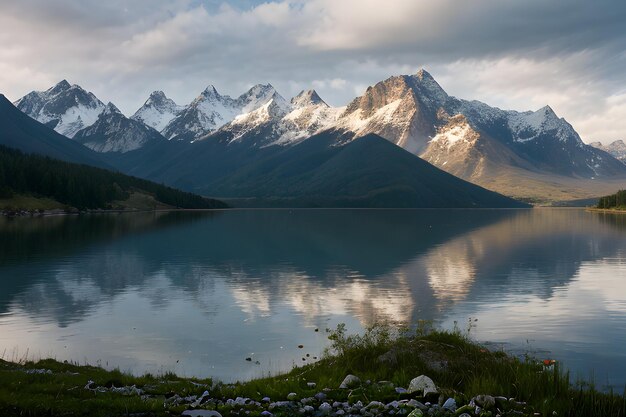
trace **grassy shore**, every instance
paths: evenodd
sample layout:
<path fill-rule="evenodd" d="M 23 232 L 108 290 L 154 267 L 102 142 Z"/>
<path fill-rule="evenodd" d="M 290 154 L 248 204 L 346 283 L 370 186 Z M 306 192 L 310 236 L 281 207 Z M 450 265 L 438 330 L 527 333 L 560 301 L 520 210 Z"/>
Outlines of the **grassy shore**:
<path fill-rule="evenodd" d="M 595 208 L 587 208 L 586 210 L 591 212 L 610 213 L 619 213 L 621 214 L 626 213 L 626 207 L 618 207 L 606 209 L 598 208 L 593 207 Z"/>
<path fill-rule="evenodd" d="M 399 400 L 402 407 L 408 399 L 441 404 L 452 397 L 460 407 L 472 403 L 472 397 L 483 394 L 506 397 L 501 411 L 484 409 L 478 415 L 491 416 L 501 415 L 580 416 L 626 416 L 626 403 L 622 394 L 597 392 L 592 385 L 573 382 L 559 364 L 531 358 L 517 358 L 500 351 L 490 351 L 459 332 L 428 331 L 421 325 L 418 331 L 404 331 L 377 325 L 361 335 L 346 336 L 343 326 L 330 333 L 332 344 L 326 355 L 315 363 L 294 369 L 287 374 L 235 384 L 224 384 L 208 379 L 186 379 L 172 374 L 135 376 L 90 366 L 81 366 L 49 360 L 19 364 L 0 361 L 0 415 L 33 416 L 37 415 L 152 416 L 178 415 L 192 408 L 216 410 L 223 415 L 299 415 L 305 410 L 308 415 L 323 415 L 322 407 L 313 411 L 274 402 L 281 400 L 310 398 L 328 403 L 341 402 L 367 404 L 377 400 L 385 404 Z M 426 398 L 419 393 L 405 393 L 401 387 L 407 388 L 413 378 L 424 373 L 437 384 L 438 394 L 429 394 Z M 431 415 L 476 415 L 474 404 L 454 412 L 439 408 Z M 363 411 L 358 415 L 408 415 L 411 409 L 382 409 L 381 413 Z M 349 374 L 358 376 L 361 382 L 348 389 L 339 389 L 341 382 Z"/>

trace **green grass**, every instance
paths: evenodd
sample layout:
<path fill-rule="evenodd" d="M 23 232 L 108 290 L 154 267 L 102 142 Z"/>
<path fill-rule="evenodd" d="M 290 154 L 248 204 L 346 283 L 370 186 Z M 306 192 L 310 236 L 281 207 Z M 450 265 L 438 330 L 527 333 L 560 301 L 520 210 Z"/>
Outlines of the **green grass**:
<path fill-rule="evenodd" d="M 0 210 L 9 211 L 23 211 L 34 212 L 50 210 L 56 210 L 77 211 L 77 209 L 61 203 L 50 198 L 30 196 L 30 195 L 16 194 L 9 198 L 0 198 Z M 163 203 L 155 199 L 154 196 L 139 190 L 135 190 L 128 193 L 128 198 L 124 200 L 113 201 L 110 205 L 110 210 L 161 210 L 174 209 L 174 207 Z"/>
<path fill-rule="evenodd" d="M 534 358 L 517 358 L 500 351 L 489 351 L 460 332 L 441 332 L 420 325 L 417 332 L 380 325 L 369 329 L 362 335 L 347 335 L 341 326 L 330 334 L 332 344 L 325 356 L 318 362 L 294 369 L 286 374 L 234 384 L 223 384 L 209 380 L 183 379 L 171 374 L 156 376 L 147 375 L 138 377 L 90 366 L 80 366 L 48 360 L 35 363 L 16 364 L 0 361 L 0 415 L 77 415 L 108 416 L 147 412 L 151 415 L 178 415 L 186 406 L 164 407 L 165 397 L 174 393 L 181 395 L 200 395 L 206 388 L 213 398 L 249 397 L 258 400 L 268 395 L 273 400 L 285 400 L 289 392 L 296 392 L 300 398 L 313 395 L 326 387 L 331 389 L 326 394 L 333 400 L 354 402 L 375 400 L 385 402 L 405 398 L 409 394 L 397 394 L 392 386 L 365 383 L 353 390 L 339 390 L 338 386 L 347 374 L 357 375 L 363 381 L 392 381 L 396 386 L 407 387 L 412 378 L 424 374 L 432 378 L 446 397 L 454 397 L 459 404 L 464 404 L 477 394 L 512 397 L 528 403 L 526 416 L 538 411 L 539 415 L 580 416 L 626 416 L 626 403 L 623 395 L 599 392 L 591 385 L 571 382 L 568 373 L 557 364 L 548 368 Z M 152 396 L 148 399 L 109 393 L 93 393 L 83 388 L 89 379 L 99 386 L 125 386 L 136 385 Z M 50 369 L 53 374 L 27 374 L 26 369 Z M 229 414 L 228 406 L 217 404 L 218 409 L 224 416 Z M 316 382 L 316 388 L 307 388 L 307 382 Z"/>
<path fill-rule="evenodd" d="M 49 359 L 19 365 L 0 360 L 0 416 L 13 415 L 31 416 L 48 415 L 64 415 L 71 416 L 78 415 L 101 416 L 124 415 L 131 413 L 152 413 L 156 415 L 166 415 L 163 404 L 167 393 L 176 392 L 182 395 L 197 394 L 201 389 L 197 384 L 210 386 L 211 380 L 184 379 L 171 374 L 167 374 L 157 377 L 150 375 L 135 377 L 116 370 L 108 371 L 101 368 L 89 366 L 79 366 Z M 143 400 L 138 396 L 124 396 L 112 393 L 94 393 L 83 388 L 90 379 L 98 385 L 107 387 L 114 386 L 118 387 L 135 385 L 144 389 L 147 394 L 155 395 L 152 399 Z M 53 374 L 30 374 L 25 371 L 31 369 L 50 369 Z M 185 410 L 183 405 L 168 410 L 174 412 Z"/>
<path fill-rule="evenodd" d="M 25 195 L 14 195 L 9 198 L 0 198 L 0 210 L 23 210 L 30 211 L 49 210 L 64 209 L 68 207 L 60 203 L 59 202 L 49 198 L 41 198 Z"/>

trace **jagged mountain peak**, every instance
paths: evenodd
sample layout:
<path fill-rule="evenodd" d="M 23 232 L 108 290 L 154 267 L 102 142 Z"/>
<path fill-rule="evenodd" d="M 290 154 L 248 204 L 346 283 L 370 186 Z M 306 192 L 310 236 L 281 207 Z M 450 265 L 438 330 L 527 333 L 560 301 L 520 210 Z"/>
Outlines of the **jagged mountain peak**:
<path fill-rule="evenodd" d="M 534 112 L 535 114 L 539 116 L 543 116 L 546 120 L 560 120 L 560 119 L 550 105 L 546 105 Z"/>
<path fill-rule="evenodd" d="M 55 85 L 49 88 L 46 92 L 48 94 L 54 95 L 67 90 L 71 88 L 73 86 L 65 79 L 62 80 Z"/>
<path fill-rule="evenodd" d="M 165 94 L 162 90 L 156 90 L 152 92 L 149 97 L 152 98 L 167 98 Z"/>
<path fill-rule="evenodd" d="M 21 98 L 14 104 L 24 113 L 62 134 L 68 137 L 72 138 L 77 131 L 94 123 L 100 114 L 104 110 L 105 106 L 97 97 L 76 84 L 71 85 L 67 80 L 63 80 L 45 91 L 34 91 Z"/>
<path fill-rule="evenodd" d="M 158 90 L 151 93 L 149 97 L 143 105 L 143 106 L 139 108 L 131 118 L 131 119 L 139 121 L 155 129 L 160 132 L 167 126 L 167 124 L 179 114 L 182 108 L 176 104 L 173 100 L 167 97 L 163 91 Z"/>
<path fill-rule="evenodd" d="M 241 114 L 251 112 L 263 106 L 272 100 L 274 101 L 275 105 L 285 109 L 289 108 L 289 103 L 282 97 L 272 85 L 268 83 L 269 84 L 258 84 L 253 86 L 245 93 L 240 96 L 236 101 L 236 106 L 241 107 Z"/>
<path fill-rule="evenodd" d="M 571 125 L 564 118 L 559 118 L 552 108 L 547 105 L 537 110 L 520 113 L 513 111 L 505 112 L 508 116 L 509 124 L 513 131 L 515 140 L 519 142 L 527 142 L 545 136 L 546 133 L 550 133 L 549 137 L 558 139 L 563 142 L 572 141 L 579 146 L 583 145 L 582 141 Z"/>
<path fill-rule="evenodd" d="M 303 107 L 311 105 L 328 105 L 324 101 L 318 94 L 315 90 L 312 89 L 308 90 L 303 90 L 297 95 L 291 99 L 291 104 L 296 108 Z"/>
<path fill-rule="evenodd" d="M 369 117 L 379 109 L 396 101 L 401 100 L 409 96 L 411 89 L 406 76 L 394 76 L 368 87 L 363 95 L 354 99 L 346 108 L 345 116 L 360 109 L 363 117 Z"/>
<path fill-rule="evenodd" d="M 274 87 L 269 83 L 265 84 L 259 84 L 261 83 L 254 85 L 245 93 L 241 96 L 254 96 L 259 97 L 276 91 Z"/>
<path fill-rule="evenodd" d="M 423 69 L 420 69 L 415 75 L 406 77 L 410 80 L 413 89 L 422 101 L 432 102 L 436 106 L 441 106 L 445 104 L 449 97 L 445 91 L 433 77 L 430 73 Z"/>
<path fill-rule="evenodd" d="M 221 98 L 222 97 L 217 90 L 214 85 L 210 84 L 204 89 L 200 95 L 200 97 L 207 98 L 213 98 L 213 97 L 217 98 Z"/>
<path fill-rule="evenodd" d="M 160 90 L 156 90 L 151 93 L 148 99 L 145 103 L 146 104 L 158 104 L 171 100 L 166 96 L 164 92 Z"/>
<path fill-rule="evenodd" d="M 406 104 L 412 101 L 411 108 L 426 107 L 430 113 L 435 114 L 439 108 L 445 106 L 449 99 L 448 95 L 429 73 L 424 70 L 420 70 L 417 74 L 411 75 L 399 75 L 390 77 L 373 85 L 368 87 L 363 95 L 353 100 L 346 108 L 344 116 L 361 109 L 362 117 L 370 117 L 376 112 L 385 107 L 402 100 Z"/>
<path fill-rule="evenodd" d="M 423 68 L 421 68 L 416 72 L 415 76 L 417 76 L 420 81 L 423 81 L 425 79 L 434 81 L 434 79 L 430 73 Z"/>
<path fill-rule="evenodd" d="M 101 117 L 106 115 L 115 114 L 122 114 L 122 113 L 112 102 L 108 102 L 104 110 L 101 115 Z"/>

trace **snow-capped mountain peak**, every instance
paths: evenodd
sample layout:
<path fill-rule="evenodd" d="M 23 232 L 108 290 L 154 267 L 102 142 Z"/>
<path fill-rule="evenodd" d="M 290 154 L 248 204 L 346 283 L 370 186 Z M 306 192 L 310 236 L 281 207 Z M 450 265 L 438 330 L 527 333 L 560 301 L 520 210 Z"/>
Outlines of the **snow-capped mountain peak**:
<path fill-rule="evenodd" d="M 117 113 L 122 114 L 122 113 L 112 102 L 108 102 L 104 110 L 101 114 L 100 117 L 106 116 L 111 114 L 115 114 Z"/>
<path fill-rule="evenodd" d="M 105 105 L 96 96 L 77 85 L 71 85 L 67 80 L 63 80 L 45 91 L 33 91 L 14 103 L 19 109 L 33 118 L 62 134 L 71 138 L 77 131 L 93 124 L 104 109 Z"/>
<path fill-rule="evenodd" d="M 558 117 L 551 107 L 547 105 L 534 112 L 530 111 L 521 113 L 514 111 L 507 111 L 508 123 L 512 131 L 514 140 L 521 143 L 541 138 L 548 134 L 562 142 L 571 141 L 578 146 L 584 146 L 583 142 L 570 124 L 563 119 Z"/>
<path fill-rule="evenodd" d="M 437 82 L 430 73 L 423 69 L 421 69 L 414 75 L 409 77 L 412 82 L 412 87 L 418 94 L 421 100 L 433 105 L 438 106 L 444 105 L 449 98 L 448 94 L 445 91 Z"/>
<path fill-rule="evenodd" d="M 321 98 L 316 91 L 311 89 L 312 90 L 303 90 L 297 95 L 291 99 L 291 105 L 295 108 L 299 108 L 314 105 L 323 105 L 328 106 Z"/>
<path fill-rule="evenodd" d="M 49 95 L 55 95 L 59 93 L 67 90 L 71 88 L 71 84 L 66 80 L 64 79 L 58 83 L 54 86 L 48 89 L 45 93 Z"/>
<path fill-rule="evenodd" d="M 147 106 L 158 107 L 162 106 L 166 104 L 172 103 L 176 104 L 172 100 L 167 97 L 163 91 L 158 90 L 151 93 L 149 97 L 144 104 Z"/>
<path fill-rule="evenodd" d="M 209 99 L 218 100 L 218 101 L 223 99 L 223 96 L 219 94 L 219 93 L 216 88 L 212 85 L 208 85 L 202 92 L 198 98 L 195 100 L 205 100 Z"/>
<path fill-rule="evenodd" d="M 241 115 L 255 110 L 269 102 L 273 98 L 277 105 L 284 107 L 288 104 L 284 98 L 279 94 L 271 84 L 257 84 L 252 87 L 246 92 L 237 98 L 236 104 L 240 109 Z"/>
<path fill-rule="evenodd" d="M 177 116 L 181 112 L 183 108 L 177 105 L 174 101 L 167 97 L 163 91 L 157 90 L 152 93 L 140 109 L 139 108 L 131 118 L 131 119 L 139 121 L 159 131 L 163 130 L 169 122 Z"/>

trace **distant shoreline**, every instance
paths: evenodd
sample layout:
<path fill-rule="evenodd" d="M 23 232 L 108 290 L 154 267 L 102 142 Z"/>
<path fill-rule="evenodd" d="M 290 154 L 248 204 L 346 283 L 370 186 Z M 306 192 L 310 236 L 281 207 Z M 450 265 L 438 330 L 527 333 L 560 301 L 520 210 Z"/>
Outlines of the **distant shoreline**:
<path fill-rule="evenodd" d="M 230 208 L 218 208 L 210 209 L 206 208 L 202 209 L 174 208 L 160 208 L 162 209 L 144 210 L 122 209 L 100 210 L 87 210 L 83 211 L 73 210 L 48 210 L 38 211 L 20 210 L 12 211 L 4 210 L 0 211 L 0 216 L 9 217 L 40 217 L 63 216 L 80 215 L 105 214 L 145 213 L 172 212 L 190 212 L 221 211 L 233 210 Z"/>
<path fill-rule="evenodd" d="M 586 211 L 592 212 L 609 213 L 626 214 L 626 209 L 610 209 L 590 208 L 586 208 Z"/>
<path fill-rule="evenodd" d="M 414 210 L 491 210 L 495 211 L 506 210 L 527 210 L 549 208 L 554 208 L 561 209 L 565 207 L 543 207 L 509 208 L 443 207 L 391 207 L 387 208 L 375 207 L 230 207 L 228 208 L 208 208 L 200 209 L 178 208 L 167 208 L 147 210 L 120 209 L 102 210 L 87 210 L 83 211 L 73 210 L 61 210 L 63 209 L 38 211 L 26 210 L 16 210 L 12 211 L 4 210 L 0 210 L 0 216 L 13 218 L 18 217 L 42 217 L 61 216 L 80 215 L 103 214 L 147 213 L 168 212 L 199 212 L 230 211 L 254 211 L 258 210 L 269 211 L 298 211 L 317 210 L 321 211 L 338 210 L 375 210 L 379 211 L 390 210 L 401 210 L 405 211 Z M 569 209 L 582 209 L 577 207 L 572 207 Z"/>

